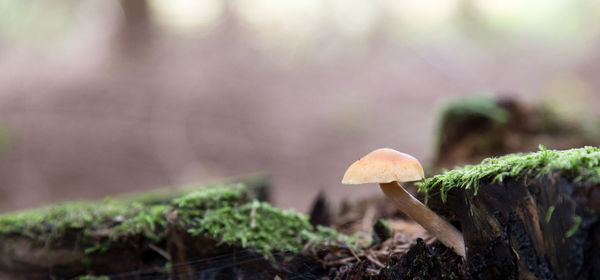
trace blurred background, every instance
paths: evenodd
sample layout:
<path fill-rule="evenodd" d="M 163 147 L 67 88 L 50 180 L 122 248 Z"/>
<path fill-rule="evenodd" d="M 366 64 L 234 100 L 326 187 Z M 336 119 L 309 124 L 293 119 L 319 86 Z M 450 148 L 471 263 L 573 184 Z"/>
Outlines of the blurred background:
<path fill-rule="evenodd" d="M 320 189 L 334 201 L 357 198 L 379 192 L 376 188 L 345 187 L 339 182 L 347 166 L 374 148 L 391 147 L 411 154 L 430 167 L 436 159 L 441 107 L 450 100 L 475 94 L 516 102 L 522 107 L 545 106 L 564 121 L 581 127 L 577 131 L 595 130 L 600 111 L 600 2 L 592 0 L 573 1 L 461 0 L 448 1 L 366 0 L 142 0 L 116 1 L 89 0 L 39 1 L 0 1 L 0 211 L 22 209 L 64 200 L 100 198 L 127 192 L 192 183 L 262 171 L 271 177 L 275 205 L 305 212 Z M 538 143 L 521 149 L 535 151 Z"/>

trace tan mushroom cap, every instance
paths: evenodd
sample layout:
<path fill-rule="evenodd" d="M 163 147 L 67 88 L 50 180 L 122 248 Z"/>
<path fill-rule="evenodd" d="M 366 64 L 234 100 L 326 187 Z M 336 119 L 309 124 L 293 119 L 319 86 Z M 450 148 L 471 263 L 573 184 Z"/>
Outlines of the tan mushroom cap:
<path fill-rule="evenodd" d="M 384 148 L 373 151 L 352 164 L 346 171 L 342 180 L 343 184 L 387 183 L 395 181 L 400 182 L 408 182 L 421 180 L 424 176 L 424 172 L 422 167 L 418 160 L 412 156 L 389 148 Z"/>

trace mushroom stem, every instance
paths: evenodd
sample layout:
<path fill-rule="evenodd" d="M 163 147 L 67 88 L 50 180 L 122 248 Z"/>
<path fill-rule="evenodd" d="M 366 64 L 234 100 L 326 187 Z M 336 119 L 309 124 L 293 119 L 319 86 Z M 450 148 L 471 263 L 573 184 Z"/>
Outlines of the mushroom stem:
<path fill-rule="evenodd" d="M 379 183 L 380 187 L 387 197 L 391 199 L 399 210 L 406 214 L 418 223 L 424 228 L 431 233 L 446 246 L 453 248 L 458 255 L 465 257 L 465 249 L 463 235 L 452 225 L 427 207 L 403 188 L 399 183 L 394 181 L 390 183 Z"/>

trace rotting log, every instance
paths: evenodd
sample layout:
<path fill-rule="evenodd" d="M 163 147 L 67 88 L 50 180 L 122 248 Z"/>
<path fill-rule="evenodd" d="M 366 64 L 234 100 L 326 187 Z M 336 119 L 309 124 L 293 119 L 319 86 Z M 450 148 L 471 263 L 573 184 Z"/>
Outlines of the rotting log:
<path fill-rule="evenodd" d="M 253 273 L 258 269 L 266 269 L 265 274 L 271 278 L 295 271 L 293 263 L 301 254 L 291 259 L 279 260 L 273 256 L 288 252 L 301 250 L 309 240 L 317 239 L 328 241 L 344 237 L 332 231 L 320 231 L 309 224 L 307 217 L 293 212 L 281 210 L 255 199 L 268 197 L 264 176 L 251 176 L 242 182 L 214 184 L 209 188 L 188 188 L 184 191 L 170 192 L 158 191 L 135 195 L 122 199 L 107 199 L 100 201 L 64 203 L 43 208 L 0 215 L 0 276 L 15 279 L 28 279 L 73 278 L 83 275 L 110 275 L 114 278 L 151 276 L 166 280 L 171 274 L 185 280 L 185 275 L 229 275 L 233 277 Z M 238 226 L 238 232 L 225 227 L 232 225 Z M 276 239 L 269 243 L 264 240 L 272 237 Z"/>
<path fill-rule="evenodd" d="M 437 212 L 448 214 L 448 218 L 460 227 L 464 235 L 470 274 L 477 279 L 596 279 L 600 273 L 600 164 L 600 149 L 587 147 L 563 151 L 542 150 L 536 153 L 510 155 L 495 159 L 487 159 L 479 165 L 462 167 L 425 180 L 421 188 L 429 193 L 428 205 Z"/>
<path fill-rule="evenodd" d="M 261 196 L 259 179 L 249 183 L 232 183 L 203 188 L 174 197 L 168 192 L 166 198 L 161 198 L 160 192 L 138 195 L 139 199 L 106 199 L 102 201 L 72 202 L 49 206 L 45 208 L 0 215 L 0 277 L 12 279 L 68 279 L 97 276 L 104 277 L 96 279 L 141 279 L 147 277 L 154 279 L 236 279 L 247 278 L 272 279 L 277 276 L 283 279 L 296 275 L 311 278 L 326 274 L 325 268 L 317 260 L 311 250 L 312 246 L 344 246 L 358 244 L 358 239 L 341 234 L 330 228 L 312 226 L 306 216 L 295 212 L 282 210 L 255 199 Z"/>

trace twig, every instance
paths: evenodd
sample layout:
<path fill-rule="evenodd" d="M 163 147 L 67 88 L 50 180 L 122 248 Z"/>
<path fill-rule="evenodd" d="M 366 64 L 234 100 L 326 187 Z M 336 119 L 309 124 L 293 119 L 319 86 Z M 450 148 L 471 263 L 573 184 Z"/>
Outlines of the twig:
<path fill-rule="evenodd" d="M 250 228 L 253 229 L 256 227 L 256 222 L 255 217 L 256 213 L 256 209 L 258 206 L 258 201 L 255 200 L 252 205 L 251 212 L 250 217 L 251 215 L 251 221 Z"/>
<path fill-rule="evenodd" d="M 366 258 L 376 265 L 380 268 L 382 268 L 386 266 L 384 265 L 380 262 L 374 257 L 371 255 L 366 255 Z"/>
<path fill-rule="evenodd" d="M 360 262 L 360 258 L 359 257 L 354 251 L 351 247 L 348 247 L 349 250 L 354 257 L 357 261 L 358 262 Z"/>
<path fill-rule="evenodd" d="M 171 261 L 171 255 L 166 251 L 151 243 L 151 244 L 148 245 L 148 247 L 156 252 L 166 259 L 167 261 Z"/>

